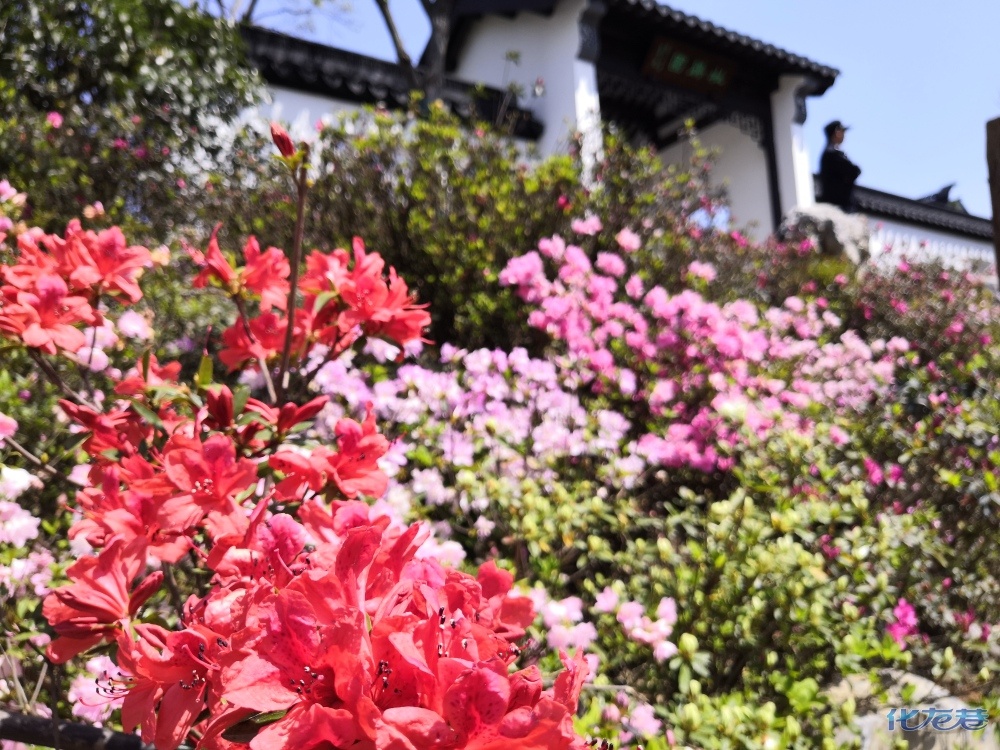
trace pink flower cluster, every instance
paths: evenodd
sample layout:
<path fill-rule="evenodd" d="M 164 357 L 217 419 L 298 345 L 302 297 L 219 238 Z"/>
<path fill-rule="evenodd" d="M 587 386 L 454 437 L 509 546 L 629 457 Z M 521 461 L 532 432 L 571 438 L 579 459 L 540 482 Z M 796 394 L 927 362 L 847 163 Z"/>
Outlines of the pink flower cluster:
<path fill-rule="evenodd" d="M 523 348 L 508 353 L 483 349 L 470 352 L 445 345 L 441 349 L 443 372 L 415 365 L 401 365 L 395 378 L 370 385 L 363 373 L 353 367 L 348 357 L 325 364 L 314 382 L 333 402 L 320 416 L 320 429 L 371 400 L 378 415 L 406 434 L 395 441 L 388 457 L 396 465 L 381 464 L 393 478 L 385 499 L 405 517 L 413 500 L 432 506 L 448 505 L 472 516 L 481 536 L 488 536 L 494 523 L 486 514 L 491 502 L 478 483 L 471 487 L 446 480 L 446 472 L 474 468 L 478 476 L 494 479 L 508 496 L 520 497 L 525 478 L 545 483 L 560 476 L 554 467 L 561 461 L 600 458 L 597 476 L 613 487 L 631 487 L 647 466 L 628 436 L 632 425 L 621 413 L 608 409 L 588 410 L 573 387 L 570 374 L 548 360 L 530 358 Z M 408 465 L 407 456 L 420 449 L 424 465 Z"/>
<path fill-rule="evenodd" d="M 906 638 L 918 632 L 918 621 L 915 610 L 911 604 L 905 599 L 900 599 L 893 611 L 894 620 L 887 628 L 887 632 L 900 647 L 905 650 L 906 646 Z"/>
<path fill-rule="evenodd" d="M 594 608 L 595 612 L 616 613 L 616 619 L 622 626 L 627 636 L 637 642 L 652 646 L 654 658 L 661 662 L 677 654 L 677 647 L 669 638 L 677 621 L 677 612 L 675 599 L 668 597 L 662 598 L 657 607 L 655 620 L 647 616 L 645 606 L 641 603 L 633 601 L 620 602 L 618 594 L 610 587 L 606 587 L 597 597 Z"/>
<path fill-rule="evenodd" d="M 852 332 L 844 332 L 841 320 L 826 310 L 826 300 L 805 301 L 794 296 L 762 313 L 745 299 L 719 306 L 691 289 L 673 295 L 658 284 L 648 288 L 640 275 L 629 275 L 629 257 L 619 251 L 598 252 L 594 264 L 583 250 L 557 236 L 539 242 L 538 249 L 510 261 L 498 278 L 534 307 L 528 321 L 564 345 L 567 356 L 559 361 L 568 382 L 571 372 L 592 391 L 647 402 L 657 427 L 639 438 L 636 451 L 650 463 L 708 471 L 732 466 L 732 454 L 748 434 L 763 438 L 772 428 L 807 430 L 810 426 L 806 413 L 816 403 L 837 410 L 860 408 L 890 383 L 899 346 L 885 349 L 881 358 Z M 688 267 L 688 276 L 710 282 L 716 269 L 697 260 Z"/>

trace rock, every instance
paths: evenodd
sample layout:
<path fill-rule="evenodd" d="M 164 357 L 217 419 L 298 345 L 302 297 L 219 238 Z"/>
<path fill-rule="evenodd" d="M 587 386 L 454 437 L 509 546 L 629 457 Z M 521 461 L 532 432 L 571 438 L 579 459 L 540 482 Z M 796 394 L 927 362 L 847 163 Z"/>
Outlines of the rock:
<path fill-rule="evenodd" d="M 857 737 L 861 738 L 861 750 L 894 750 L 894 743 L 899 740 L 908 740 L 910 750 L 1000 750 L 1000 746 L 995 731 L 996 727 L 990 723 L 982 733 L 959 729 L 948 731 L 936 731 L 930 727 L 914 731 L 904 731 L 899 727 L 889 732 L 887 714 L 891 708 L 920 708 L 957 709 L 970 708 L 969 704 L 953 696 L 930 680 L 898 670 L 888 669 L 879 673 L 886 695 L 880 696 L 867 675 L 851 675 L 825 691 L 833 706 L 839 706 L 853 698 L 861 710 L 854 723 L 859 733 L 842 730 L 835 738 L 837 743 L 846 743 Z M 906 685 L 913 685 L 913 694 L 904 702 L 902 691 Z"/>
<path fill-rule="evenodd" d="M 845 256 L 857 266 L 869 259 L 869 230 L 867 218 L 859 214 L 847 214 L 835 205 L 819 203 L 808 207 L 797 207 L 790 210 L 778 231 L 778 238 L 783 241 L 797 243 L 808 239 L 812 241 L 823 254 L 834 256 Z"/>

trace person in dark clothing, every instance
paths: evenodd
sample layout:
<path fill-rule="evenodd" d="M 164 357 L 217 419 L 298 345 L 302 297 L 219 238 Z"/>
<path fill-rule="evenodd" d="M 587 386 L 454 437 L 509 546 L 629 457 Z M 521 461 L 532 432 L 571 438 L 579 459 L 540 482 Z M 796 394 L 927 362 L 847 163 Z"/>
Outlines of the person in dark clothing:
<path fill-rule="evenodd" d="M 855 183 L 862 171 L 840 149 L 847 128 L 838 119 L 829 123 L 824 129 L 827 140 L 827 145 L 821 158 L 820 169 L 820 180 L 821 194 L 818 200 L 821 202 L 835 204 L 846 212 L 853 212 L 853 191 Z"/>

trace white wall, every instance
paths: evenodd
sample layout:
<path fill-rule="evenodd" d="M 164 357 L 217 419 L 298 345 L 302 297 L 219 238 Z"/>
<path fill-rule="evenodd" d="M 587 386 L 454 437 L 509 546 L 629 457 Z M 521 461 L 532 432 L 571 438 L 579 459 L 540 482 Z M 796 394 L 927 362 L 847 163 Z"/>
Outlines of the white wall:
<path fill-rule="evenodd" d="M 257 116 L 267 121 L 273 120 L 290 124 L 290 134 L 296 139 L 313 140 L 316 134 L 316 123 L 321 119 L 328 123 L 334 123 L 341 114 L 357 112 L 362 108 L 357 105 L 317 95 L 269 85 L 268 90 L 270 101 L 262 104 L 257 108 Z"/>
<path fill-rule="evenodd" d="M 772 114 L 781 210 L 785 214 L 794 207 L 807 207 L 815 204 L 814 184 L 809 155 L 804 136 L 803 126 L 795 122 L 795 91 L 805 80 L 800 76 L 781 76 L 778 90 L 771 95 Z"/>
<path fill-rule="evenodd" d="M 713 180 L 716 185 L 727 183 L 731 208 L 731 218 L 737 228 L 753 223 L 757 225 L 749 232 L 753 238 L 763 241 L 773 230 L 765 151 L 736 127 L 726 122 L 718 122 L 699 132 L 698 137 L 704 147 L 721 149 L 713 171 Z M 691 158 L 690 149 L 685 142 L 681 141 L 659 153 L 665 164 L 681 164 L 683 169 Z"/>
<path fill-rule="evenodd" d="M 593 128 L 599 121 L 599 103 L 594 65 L 577 59 L 579 47 L 579 17 L 584 7 L 584 0 L 569 0 L 558 3 L 551 18 L 524 12 L 510 19 L 491 15 L 477 21 L 465 43 L 462 56 L 453 77 L 471 83 L 481 83 L 502 89 L 512 82 L 518 82 L 525 92 L 531 92 L 538 76 L 544 80 L 545 94 L 537 99 L 526 96 L 519 104 L 532 111 L 546 126 L 537 146 L 544 155 L 567 150 L 570 136 L 578 126 L 586 134 L 589 128 L 590 145 L 593 150 Z M 508 50 L 520 53 L 520 65 L 507 64 L 506 57 Z"/>
<path fill-rule="evenodd" d="M 904 257 L 914 260 L 937 260 L 956 270 L 968 270 L 978 263 L 987 266 L 986 274 L 991 283 L 996 284 L 995 257 L 993 243 L 989 241 L 955 236 L 945 232 L 922 228 L 895 221 L 869 219 L 871 228 L 870 249 L 873 261 L 881 264 L 895 263 Z"/>

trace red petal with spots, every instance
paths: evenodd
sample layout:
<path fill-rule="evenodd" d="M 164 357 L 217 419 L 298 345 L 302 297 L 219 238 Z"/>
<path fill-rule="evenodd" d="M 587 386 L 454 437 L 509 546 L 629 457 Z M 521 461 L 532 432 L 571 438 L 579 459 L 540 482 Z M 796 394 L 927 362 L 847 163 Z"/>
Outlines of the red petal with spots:
<path fill-rule="evenodd" d="M 280 720 L 264 727 L 249 745 L 252 750 L 306 750 L 353 747 L 360 735 L 355 721 L 349 711 L 312 704 L 296 707 Z"/>
<path fill-rule="evenodd" d="M 506 712 L 510 696 L 510 686 L 505 674 L 500 674 L 488 668 L 478 667 L 467 671 L 452 684 L 445 693 L 443 701 L 443 715 L 464 740 L 481 739 L 495 736 L 499 724 Z"/>
<path fill-rule="evenodd" d="M 401 707 L 386 709 L 382 714 L 383 727 L 379 731 L 379 740 L 378 744 L 380 748 L 386 745 L 386 740 L 398 741 L 403 738 L 408 743 L 401 746 L 421 750 L 443 750 L 456 747 L 459 739 L 457 732 L 448 725 L 441 716 L 430 710 L 417 707 Z"/>

